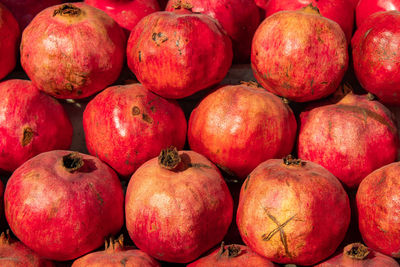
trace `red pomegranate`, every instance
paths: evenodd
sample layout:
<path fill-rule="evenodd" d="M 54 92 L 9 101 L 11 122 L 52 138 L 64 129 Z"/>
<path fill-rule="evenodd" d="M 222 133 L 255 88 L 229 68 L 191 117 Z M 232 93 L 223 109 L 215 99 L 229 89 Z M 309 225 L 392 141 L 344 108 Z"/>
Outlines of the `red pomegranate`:
<path fill-rule="evenodd" d="M 157 0 L 84 0 L 85 3 L 100 9 L 104 11 L 116 21 L 121 27 L 130 32 L 141 19 L 146 16 L 152 13 L 161 10 Z"/>
<path fill-rule="evenodd" d="M 137 78 L 146 88 L 163 97 L 176 99 L 186 97 L 220 82 L 226 75 L 231 65 L 232 59 L 232 53 L 231 42 L 216 20 L 204 14 L 195 14 L 184 10 L 173 12 L 162 11 L 150 14 L 138 23 L 131 33 L 128 42 L 127 53 L 128 65 Z"/>
<path fill-rule="evenodd" d="M 14 171 L 18 167 L 27 160 L 40 153 L 56 149 L 68 149 L 72 141 L 73 129 L 69 119 L 61 104 L 53 98 L 40 91 L 28 80 L 12 79 L 0 83 L 0 145 L 0 169 L 10 172 Z"/>
<path fill-rule="evenodd" d="M 355 0 L 268 0 L 262 7 L 265 11 L 267 17 L 277 12 L 287 10 L 297 10 L 311 4 L 318 8 L 322 16 L 332 20 L 339 24 L 344 33 L 349 44 L 353 32 L 354 16 L 354 9 L 355 5 L 352 2 Z"/>
<path fill-rule="evenodd" d="M 12 13 L 16 19 L 18 23 L 21 30 L 23 30 L 38 13 L 44 9 L 51 6 L 60 4 L 64 1 L 60 0 L 43 0 L 39 1 L 35 0 L 0 0 L 0 2 L 4 4 Z"/>
<path fill-rule="evenodd" d="M 0 67 L 0 79 L 2 79 L 13 70 L 16 64 L 18 47 L 20 38 L 20 30 L 17 22 L 13 15 L 4 5 L 0 3 L 0 35 L 1 39 L 0 46 L 0 56 L 1 60 Z"/>
<path fill-rule="evenodd" d="M 400 78 L 397 74 L 400 70 L 400 56 L 398 53 L 398 47 L 400 44 L 400 11 L 383 11 L 375 13 L 366 19 L 362 25 L 357 30 L 354 35 L 352 40 L 354 71 L 358 80 L 364 89 L 376 95 L 382 102 L 390 104 L 400 104 Z"/>
<path fill-rule="evenodd" d="M 127 247 L 124 247 L 123 242 L 123 237 L 122 235 L 116 240 L 110 239 L 110 241 L 105 243 L 105 251 L 99 251 L 90 253 L 74 261 L 71 267 L 105 267 L 103 266 L 112 267 L 118 267 L 122 266 L 127 267 L 159 267 L 161 266 L 158 262 L 148 255 L 140 250 Z"/>
<path fill-rule="evenodd" d="M 2 233 L 0 236 L 0 266 L 15 267 L 23 267 L 21 266 L 30 267 L 53 267 L 55 266 L 52 262 L 41 257 L 22 243 L 18 241 L 12 239 L 9 234 L 8 230 L 7 233 Z"/>
<path fill-rule="evenodd" d="M 199 12 L 210 16 L 218 20 L 229 36 L 232 40 L 234 57 L 234 61 L 242 63 L 247 63 L 249 59 L 251 50 L 251 42 L 254 34 L 260 22 L 260 11 L 253 0 L 169 0 L 166 10 L 171 11 L 177 8 L 186 8 L 196 13 Z"/>
<path fill-rule="evenodd" d="M 41 256 L 50 259 L 61 261 L 74 259 L 99 247 L 107 236 L 117 233 L 122 227 L 124 220 L 123 206 L 124 202 L 123 190 L 117 175 L 112 169 L 95 157 L 75 152 L 60 150 L 55 150 L 48 152 L 42 153 L 24 163 L 12 174 L 6 186 L 4 198 L 5 204 L 5 215 L 12 231 L 22 242 Z"/>
<path fill-rule="evenodd" d="M 186 266 L 189 267 L 241 267 L 246 266 L 269 267 L 275 267 L 276 265 L 270 261 L 263 257 L 250 250 L 247 246 L 234 244 L 230 245 L 224 245 L 224 242 L 222 242 L 221 247 L 213 251 L 212 253 L 197 260 Z"/>
<path fill-rule="evenodd" d="M 271 158 L 279 158 L 291 153 L 295 139 L 297 124 L 291 108 L 278 97 L 257 86 L 249 84 L 224 86 L 205 97 L 192 112 L 189 120 L 188 137 L 189 144 L 191 149 L 205 156 L 224 170 L 243 179 L 260 163 Z"/>
<path fill-rule="evenodd" d="M 400 258 L 400 241 L 399 237 L 400 233 L 400 162 L 395 162 L 378 169 L 367 176 L 361 183 L 358 189 L 356 198 L 357 204 L 359 227 L 363 240 L 367 246 L 374 250 L 396 258 Z"/>
<path fill-rule="evenodd" d="M 297 160 L 287 156 L 284 160 L 273 159 L 263 162 L 252 171 L 242 186 L 237 214 L 237 224 L 244 242 L 250 249 L 272 261 L 279 263 L 289 263 L 301 265 L 312 265 L 328 257 L 333 253 L 344 238 L 350 219 L 350 208 L 348 196 L 337 178 L 324 168 L 318 164 L 308 161 Z"/>
<path fill-rule="evenodd" d="M 298 156 L 303 159 L 309 160 L 322 165 L 349 187 L 355 187 L 370 173 L 374 170 L 379 168 L 396 160 L 399 143 L 398 131 L 391 112 L 383 105 L 377 101 L 369 100 L 366 95 L 357 95 L 350 93 L 341 100 L 335 104 L 318 107 L 311 110 L 301 113 L 300 118 L 301 122 L 298 140 Z"/>
<path fill-rule="evenodd" d="M 304 102 L 322 98 L 334 92 L 339 85 L 348 67 L 348 54 L 345 36 L 338 24 L 321 16 L 314 6 L 310 5 L 305 8 L 295 11 L 278 12 L 266 18 L 256 31 L 253 41 L 251 62 L 255 78 L 264 88 L 276 94 L 297 102 Z"/>
<path fill-rule="evenodd" d="M 136 246 L 153 257 L 165 261 L 179 263 L 186 263 L 192 261 L 221 241 L 228 229 L 232 219 L 233 207 L 232 197 L 224 180 L 216 167 L 202 155 L 192 151 L 178 151 L 174 148 L 162 150 L 158 158 L 153 158 L 142 165 L 133 175 L 129 182 L 126 194 L 125 204 L 126 226 L 129 234 Z"/>
<path fill-rule="evenodd" d="M 316 267 L 345 267 L 349 266 L 354 267 L 375 267 L 379 266 L 384 267 L 399 267 L 400 265 L 392 258 L 378 252 L 371 250 L 367 247 L 360 243 L 353 243 L 348 245 L 343 249 L 343 253 L 341 253 L 315 266 Z"/>
<path fill-rule="evenodd" d="M 83 115 L 83 124 L 85 135 L 86 145 L 90 154 L 95 155 L 108 164 L 121 175 L 126 176 L 130 175 L 141 165 L 148 160 L 158 155 L 161 149 L 173 145 L 182 150 L 185 143 L 186 137 L 187 123 L 183 111 L 175 101 L 163 99 L 144 88 L 142 84 L 130 84 L 128 85 L 114 86 L 108 88 L 96 96 L 87 106 Z"/>
<path fill-rule="evenodd" d="M 377 12 L 382 11 L 400 10 L 400 0 L 359 0 L 357 5 L 355 15 L 356 13 L 356 24 L 358 29 L 366 19 L 367 18 L 371 15 Z"/>
<path fill-rule="evenodd" d="M 23 68 L 36 87 L 45 92 L 58 98 L 85 98 L 103 89 L 118 78 L 124 62 L 126 38 L 122 29 L 103 11 L 83 3 L 69 3 L 50 7 L 40 12 L 25 29 L 23 33 L 20 50 L 21 54 L 21 63 Z"/>

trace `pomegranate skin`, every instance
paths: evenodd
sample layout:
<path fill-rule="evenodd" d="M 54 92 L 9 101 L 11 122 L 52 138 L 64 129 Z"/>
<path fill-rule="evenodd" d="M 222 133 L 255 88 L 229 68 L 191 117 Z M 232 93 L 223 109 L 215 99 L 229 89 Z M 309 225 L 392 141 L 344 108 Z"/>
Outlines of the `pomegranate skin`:
<path fill-rule="evenodd" d="M 278 266 L 273 263 L 252 251 L 246 246 L 242 245 L 221 245 L 221 248 L 218 248 L 208 255 L 201 258 L 187 265 L 187 267 L 241 267 L 246 266 L 269 267 L 273 267 Z"/>
<path fill-rule="evenodd" d="M 138 79 L 146 88 L 163 97 L 176 99 L 186 97 L 220 82 L 226 75 L 231 65 L 232 57 L 231 41 L 220 26 L 217 21 L 204 14 L 194 14 L 188 11 L 183 10 L 172 12 L 161 11 L 153 13 L 141 20 L 133 30 L 128 41 L 127 52 L 128 66 Z"/>
<path fill-rule="evenodd" d="M 400 258 L 400 241 L 398 237 L 400 234 L 400 182 L 400 163 L 396 162 L 387 165 L 371 173 L 362 181 L 358 189 L 356 197 L 359 224 L 359 228 L 363 239 L 366 245 L 372 249 L 395 258 Z"/>
<path fill-rule="evenodd" d="M 49 7 L 38 14 L 25 29 L 22 35 L 20 51 L 21 55 L 21 65 L 35 86 L 41 90 L 55 97 L 64 99 L 69 98 L 75 99 L 87 97 L 103 89 L 116 80 L 120 73 L 124 62 L 126 42 L 125 34 L 115 21 L 103 11 L 83 3 L 72 3 Z"/>
<path fill-rule="evenodd" d="M 192 151 L 179 151 L 181 161 L 175 169 L 168 170 L 160 166 L 157 158 L 152 159 L 143 164 L 133 175 L 129 182 L 126 194 L 125 204 L 126 226 L 129 234 L 136 246 L 151 256 L 163 261 L 178 263 L 186 263 L 194 260 L 220 242 L 225 235 L 232 220 L 233 202 L 230 192 L 223 178 L 216 167 L 202 155 Z M 179 153 L 175 150 L 176 155 Z"/>
<path fill-rule="evenodd" d="M 166 9 L 167 11 L 171 11 L 180 6 L 185 8 L 189 8 L 193 12 L 199 12 L 210 16 L 218 20 L 229 36 L 232 40 L 234 57 L 234 62 L 247 63 L 249 60 L 251 49 L 251 43 L 255 32 L 260 23 L 260 11 L 259 9 L 253 0 L 169 0 Z"/>
<path fill-rule="evenodd" d="M 100 9 L 104 11 L 116 21 L 121 27 L 130 32 L 141 19 L 146 16 L 152 13 L 161 10 L 157 0 L 93 0 L 85 0 L 84 2 L 89 5 L 93 6 Z"/>
<path fill-rule="evenodd" d="M 40 91 L 27 80 L 12 79 L 0 83 L 0 95 L 2 96 L 0 100 L 0 134 L 2 138 L 0 140 L 0 169 L 10 172 L 14 171 L 18 167 L 27 160 L 35 156 L 40 153 L 56 149 L 68 149 L 72 143 L 73 128 L 68 116 L 59 102 L 53 98 Z"/>
<path fill-rule="evenodd" d="M 366 95 L 355 95 L 350 93 L 336 104 L 323 106 L 301 113 L 300 118 L 300 128 L 298 140 L 298 156 L 303 159 L 309 160 L 317 163 L 323 166 L 349 187 L 356 187 L 368 174 L 377 169 L 396 160 L 399 143 L 398 131 L 391 112 L 383 105 L 377 101 L 368 100 Z"/>
<path fill-rule="evenodd" d="M 308 161 L 283 162 L 277 159 L 271 159 L 262 163 L 252 171 L 242 186 L 237 214 L 237 224 L 244 242 L 248 246 L 255 252 L 272 261 L 283 264 L 290 263 L 300 265 L 312 265 L 330 256 L 340 244 L 344 237 L 350 221 L 350 208 L 348 196 L 337 178 L 321 166 L 315 163 Z"/>
<path fill-rule="evenodd" d="M 355 15 L 356 13 L 356 22 L 357 28 L 359 28 L 369 16 L 375 13 L 380 11 L 384 11 L 399 10 L 400 8 L 400 0 L 360 0 L 357 5 Z"/>
<path fill-rule="evenodd" d="M 311 5 L 302 10 L 278 12 L 266 18 L 261 24 L 254 35 L 252 47 L 251 64 L 255 78 L 264 88 L 273 93 L 297 102 L 304 102 L 322 98 L 334 92 L 339 85 L 348 67 L 348 55 L 345 35 L 338 24 L 319 15 Z"/>
<path fill-rule="evenodd" d="M 163 99 L 149 91 L 141 84 L 131 84 L 120 86 L 113 86 L 108 88 L 96 96 L 87 106 L 83 114 L 83 124 L 85 135 L 86 143 L 89 153 L 98 157 L 109 165 L 120 174 L 126 176 L 130 175 L 141 165 L 148 160 L 158 155 L 161 149 L 171 145 L 178 147 L 178 149 L 182 149 L 186 140 L 187 123 L 183 111 L 175 101 Z"/>
<path fill-rule="evenodd" d="M 0 35 L 1 39 L 0 46 L 0 56 L 1 60 L 0 69 L 0 79 L 2 79 L 13 70 L 16 64 L 19 41 L 20 35 L 20 31 L 18 23 L 11 12 L 2 4 L 0 2 Z"/>
<path fill-rule="evenodd" d="M 12 174 L 6 186 L 4 199 L 6 219 L 12 231 L 22 242 L 41 256 L 53 260 L 62 261 L 74 259 L 99 247 L 107 236 L 117 233 L 122 227 L 124 220 L 123 205 L 124 201 L 123 190 L 117 175 L 112 169 L 95 157 L 75 152 L 60 150 L 56 150 L 42 153 L 24 163 Z M 79 167 L 82 159 L 84 165 Z"/>
<path fill-rule="evenodd" d="M 358 28 L 353 37 L 352 41 L 354 70 L 357 78 L 364 89 L 374 94 L 383 102 L 389 104 L 400 104 L 400 77 L 397 75 L 400 71 L 400 55 L 398 55 L 398 47 L 400 44 L 400 11 L 383 11 L 375 13 L 366 19 L 362 25 Z"/>
<path fill-rule="evenodd" d="M 283 157 L 292 151 L 296 135 L 297 124 L 292 109 L 278 97 L 261 88 L 254 86 L 243 84 L 223 86 L 204 98 L 192 112 L 189 120 L 188 135 L 189 144 L 191 149 L 205 156 L 226 171 L 243 179 L 258 165 L 267 159 Z"/>

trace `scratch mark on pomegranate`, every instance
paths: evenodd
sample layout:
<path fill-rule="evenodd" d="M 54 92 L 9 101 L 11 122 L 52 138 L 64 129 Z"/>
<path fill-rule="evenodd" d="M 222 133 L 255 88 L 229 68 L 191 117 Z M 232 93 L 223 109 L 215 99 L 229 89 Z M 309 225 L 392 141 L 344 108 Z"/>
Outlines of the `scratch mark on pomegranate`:
<path fill-rule="evenodd" d="M 152 35 L 152 39 L 156 44 L 157 46 L 161 46 L 160 45 L 168 40 L 168 38 L 164 33 L 160 32 L 156 33 L 154 32 Z"/>

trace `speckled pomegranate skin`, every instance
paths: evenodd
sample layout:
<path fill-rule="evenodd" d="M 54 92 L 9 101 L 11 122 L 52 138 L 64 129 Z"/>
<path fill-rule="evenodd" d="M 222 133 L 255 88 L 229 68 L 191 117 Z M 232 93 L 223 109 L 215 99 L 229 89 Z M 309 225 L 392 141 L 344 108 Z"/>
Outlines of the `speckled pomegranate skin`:
<path fill-rule="evenodd" d="M 194 14 L 188 11 L 183 10 L 174 12 L 154 12 L 140 21 L 131 33 L 128 42 L 127 52 L 128 66 L 138 79 L 146 88 L 163 97 L 177 99 L 186 97 L 220 82 L 226 75 L 232 63 L 232 53 L 231 42 L 217 21 L 204 14 Z"/>
<path fill-rule="evenodd" d="M 333 254 L 345 236 L 350 220 L 350 208 L 348 196 L 337 178 L 320 165 L 309 161 L 302 161 L 302 165 L 285 165 L 281 159 L 271 159 L 260 164 L 247 178 L 242 186 L 239 202 L 236 221 L 244 243 L 257 253 L 275 262 L 283 264 L 290 263 L 300 265 L 313 265 Z"/>
<path fill-rule="evenodd" d="M 73 3 L 54 6 L 48 8 L 40 12 L 25 29 L 22 35 L 20 51 L 21 55 L 21 65 L 36 87 L 52 96 L 65 99 L 70 98 L 74 99 L 87 97 L 105 88 L 117 79 L 124 63 L 126 40 L 125 34 L 115 21 L 103 11 L 83 3 Z M 71 14 L 64 14 L 62 10 L 68 6 Z"/>
<path fill-rule="evenodd" d="M 374 94 L 384 103 L 397 105 L 400 104 L 400 78 L 398 74 L 400 71 L 400 55 L 398 49 L 400 45 L 400 11 L 383 11 L 375 13 L 366 19 L 362 25 L 358 29 L 355 33 L 352 40 L 354 70 L 357 78 L 364 89 Z"/>
<path fill-rule="evenodd" d="M 105 238 L 112 234 L 116 234 L 122 227 L 124 220 L 123 205 L 124 201 L 123 190 L 117 175 L 109 166 L 92 156 L 78 153 L 83 159 L 84 165 L 78 170 L 70 172 L 63 167 L 63 157 L 71 153 L 71 151 L 55 150 L 40 154 L 21 165 L 12 175 L 8 181 L 4 195 L 6 219 L 12 231 L 22 242 L 41 256 L 50 259 L 61 261 L 72 260 L 97 248 L 103 244 Z"/>
<path fill-rule="evenodd" d="M 399 10 L 400 8 L 400 0 L 360 0 L 357 5 L 356 8 L 356 24 L 358 29 L 362 24 L 368 17 L 374 13 L 382 11 Z"/>
<path fill-rule="evenodd" d="M 69 119 L 61 104 L 55 99 L 38 90 L 31 82 L 27 80 L 12 79 L 0 83 L 0 155 L 0 169 L 10 172 L 14 171 L 18 167 L 27 160 L 40 153 L 56 149 L 68 149 L 72 141 L 73 129 Z"/>
<path fill-rule="evenodd" d="M 283 157 L 292 152 L 297 126 L 292 110 L 280 98 L 261 88 L 254 86 L 242 84 L 243 85 L 228 85 L 220 88 L 204 98 L 192 112 L 189 120 L 188 135 L 189 144 L 191 149 L 205 156 L 223 169 L 243 179 L 258 165 L 267 159 Z"/>
<path fill-rule="evenodd" d="M 345 35 L 338 24 L 320 15 L 308 6 L 307 10 L 287 11 L 278 12 L 266 18 L 257 30 L 253 38 L 251 64 L 255 78 L 264 88 L 273 93 L 287 98 L 296 102 L 304 102 L 322 98 L 334 92 L 340 83 L 348 66 L 348 55 Z"/>
<path fill-rule="evenodd" d="M 172 145 L 182 149 L 185 143 L 186 137 L 187 123 L 182 110 L 174 100 L 167 100 L 150 92 L 141 84 L 124 85 L 109 87 L 88 103 L 83 115 L 83 125 L 85 133 L 86 145 L 90 154 L 95 155 L 108 164 L 122 176 L 129 176 L 143 163 L 159 154 L 161 150 Z"/>

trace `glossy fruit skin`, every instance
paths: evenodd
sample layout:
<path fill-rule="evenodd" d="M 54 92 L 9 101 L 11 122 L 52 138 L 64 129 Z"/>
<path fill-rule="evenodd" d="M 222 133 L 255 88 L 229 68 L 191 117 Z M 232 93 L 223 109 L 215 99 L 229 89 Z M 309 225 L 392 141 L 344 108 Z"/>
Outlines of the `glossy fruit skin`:
<path fill-rule="evenodd" d="M 250 250 L 247 246 L 241 245 L 225 245 L 224 248 L 226 252 L 229 247 L 235 246 L 236 248 L 240 250 L 238 256 L 232 256 L 221 254 L 221 248 L 216 249 L 211 253 L 187 265 L 187 267 L 239 267 L 248 266 L 269 267 L 273 267 L 278 266 L 270 261 Z"/>
<path fill-rule="evenodd" d="M 399 178 L 400 172 L 400 163 L 396 162 L 387 165 L 369 174 L 361 183 L 358 189 L 356 197 L 360 232 L 364 241 L 367 246 L 374 250 L 395 258 L 400 258 L 400 241 L 398 237 L 400 233 L 400 193 L 399 189 L 400 182 Z"/>
<path fill-rule="evenodd" d="M 179 105 L 173 100 L 167 100 L 149 91 L 141 84 L 129 84 L 109 87 L 89 102 L 83 114 L 83 124 L 88 151 L 108 164 L 116 171 L 123 176 L 131 175 L 138 167 L 148 160 L 158 155 L 163 148 L 173 145 L 182 150 L 186 139 L 187 123 L 183 112 Z"/>
<path fill-rule="evenodd" d="M 142 18 L 154 12 L 160 11 L 160 7 L 157 1 L 158 0 L 96 0 L 84 0 L 85 3 L 100 9 L 104 11 L 118 23 L 121 27 L 130 32 Z"/>
<path fill-rule="evenodd" d="M 12 172 L 24 162 L 40 153 L 56 149 L 68 149 L 72 141 L 73 129 L 67 114 L 61 104 L 55 99 L 38 90 L 29 80 L 11 79 L 0 83 L 0 120 L 0 168 L 8 172 Z"/>
<path fill-rule="evenodd" d="M 18 47 L 19 43 L 20 35 L 20 29 L 18 23 L 11 12 L 2 4 L 0 2 L 0 36 L 2 41 L 0 43 L 0 56 L 1 60 L 0 69 L 0 79 L 2 79 L 13 70 L 16 64 Z"/>
<path fill-rule="evenodd" d="M 300 128 L 298 140 L 298 156 L 303 159 L 310 160 L 323 166 L 331 172 L 348 187 L 357 187 L 360 183 L 368 174 L 377 169 L 396 160 L 399 143 L 398 130 L 392 114 L 386 107 L 376 100 L 372 101 L 367 99 L 367 95 L 357 95 L 350 93 L 336 104 L 323 106 L 301 113 L 300 118 Z"/>
<path fill-rule="evenodd" d="M 345 35 L 338 24 L 323 17 L 308 7 L 307 10 L 288 11 L 275 13 L 264 20 L 255 33 L 252 46 L 251 64 L 255 78 L 268 91 L 296 102 L 304 102 L 322 98 L 334 92 L 339 85 L 348 67 L 348 55 Z"/>
<path fill-rule="evenodd" d="M 377 12 L 383 11 L 400 10 L 400 1 L 398 0 L 359 0 L 358 4 L 356 7 L 356 22 L 357 28 L 359 28 L 369 16 Z"/>
<path fill-rule="evenodd" d="M 138 79 L 146 88 L 163 97 L 177 99 L 186 97 L 220 82 L 226 75 L 231 65 L 232 59 L 232 53 L 231 42 L 217 21 L 204 14 L 195 14 L 183 10 L 169 13 L 165 11 L 152 13 L 139 22 L 132 32 L 128 40 L 127 53 L 128 66 Z"/>
<path fill-rule="evenodd" d="M 5 210 L 6 218 L 14 234 L 25 244 L 41 256 L 58 261 L 64 261 L 74 259 L 99 247 L 104 242 L 104 238 L 112 234 L 116 234 L 122 227 L 124 220 L 123 205 L 124 201 L 123 190 L 117 175 L 112 169 L 98 159 L 92 156 L 78 153 L 83 159 L 84 164 L 79 170 L 70 172 L 63 167 L 63 157 L 69 155 L 72 151 L 54 150 L 40 154 L 21 165 L 12 175 L 8 181 L 5 191 Z"/>
<path fill-rule="evenodd" d="M 243 85 L 229 85 L 221 87 L 203 99 L 192 112 L 189 120 L 188 135 L 189 144 L 191 149 L 205 156 L 223 169 L 243 179 L 258 165 L 266 159 L 284 157 L 292 151 L 296 135 L 297 124 L 291 108 L 278 97 L 258 86 Z"/>
<path fill-rule="evenodd" d="M 218 20 L 229 36 L 232 40 L 234 57 L 234 61 L 240 63 L 247 63 L 249 60 L 252 39 L 256 30 L 260 23 L 260 11 L 253 0 L 169 0 L 166 9 L 167 11 L 171 11 L 178 5 L 190 7 L 191 12 L 199 12 L 210 16 Z"/>
<path fill-rule="evenodd" d="M 353 3 L 350 2 L 353 0 L 286 0 L 270 0 L 262 7 L 265 11 L 267 17 L 277 12 L 287 10 L 297 10 L 311 4 L 318 8 L 321 15 L 329 19 L 334 21 L 339 24 L 344 33 L 349 44 L 353 32 L 354 16 L 354 8 Z"/>
<path fill-rule="evenodd" d="M 221 242 L 227 231 L 232 220 L 233 206 L 232 198 L 226 183 L 216 167 L 202 155 L 192 151 L 179 151 L 181 162 L 179 169 L 171 171 L 159 166 L 157 158 L 152 159 L 143 164 L 132 176 L 128 185 L 125 201 L 126 227 L 131 238 L 138 248 L 159 260 L 177 263 L 187 263 L 194 260 L 209 249 Z"/>
<path fill-rule="evenodd" d="M 285 165 L 281 159 L 271 159 L 260 164 L 248 177 L 242 186 L 237 214 L 237 224 L 244 242 L 248 246 L 255 252 L 274 262 L 283 264 L 290 263 L 300 265 L 312 265 L 326 258 L 333 253 L 344 238 L 350 219 L 350 208 L 348 196 L 337 178 L 321 166 L 309 161 L 302 161 L 301 165 Z"/>
<path fill-rule="evenodd" d="M 73 3 L 49 7 L 39 13 L 25 29 L 22 35 L 20 51 L 21 55 L 21 65 L 36 87 L 52 96 L 65 99 L 70 98 L 75 99 L 87 97 L 103 89 L 116 80 L 120 73 L 124 62 L 126 42 L 125 34 L 115 21 L 103 11 L 83 3 Z"/>
<path fill-rule="evenodd" d="M 366 19 L 362 25 L 358 28 L 353 37 L 352 41 L 354 70 L 357 78 L 364 89 L 374 94 L 384 103 L 396 105 L 400 103 L 400 79 L 397 74 L 400 70 L 400 55 L 398 55 L 398 46 L 400 43 L 400 11 L 384 11 L 375 13 Z"/>

